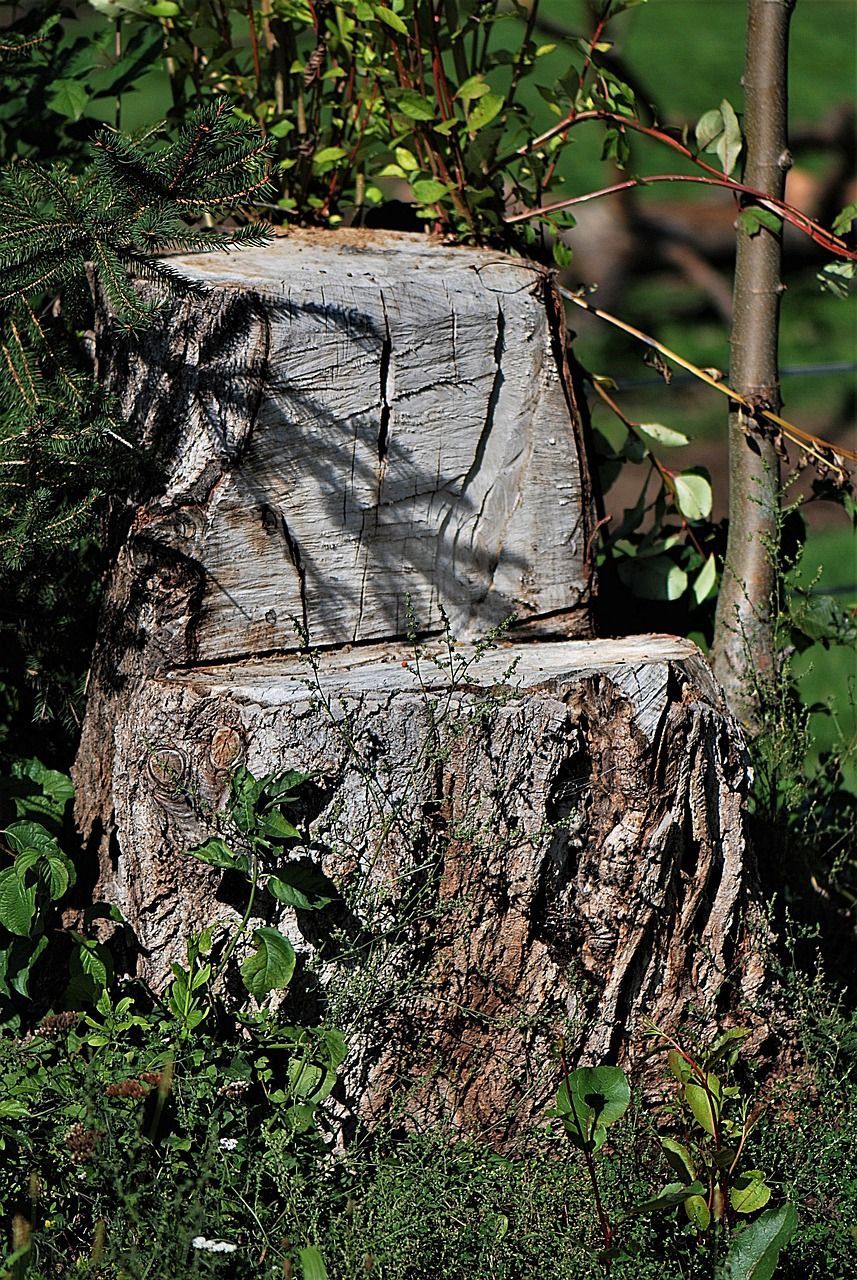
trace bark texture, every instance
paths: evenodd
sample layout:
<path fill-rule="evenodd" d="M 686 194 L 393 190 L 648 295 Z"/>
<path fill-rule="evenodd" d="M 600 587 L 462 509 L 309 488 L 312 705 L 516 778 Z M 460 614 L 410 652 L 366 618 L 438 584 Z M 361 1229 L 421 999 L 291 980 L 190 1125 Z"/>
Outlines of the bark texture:
<path fill-rule="evenodd" d="M 299 647 L 296 620 L 314 645 L 369 641 L 406 633 L 406 594 L 423 629 L 440 630 L 444 610 L 457 636 L 466 640 L 515 613 L 521 623 L 543 621 L 554 634 L 588 635 L 593 579 L 587 556 L 592 523 L 579 417 L 564 362 L 561 309 L 553 305 L 549 274 L 532 264 L 493 253 L 445 248 L 418 236 L 345 232 L 292 234 L 261 250 L 170 259 L 170 266 L 209 293 L 190 299 L 155 336 L 147 335 L 129 357 L 106 350 L 109 382 L 122 398 L 127 417 L 159 452 L 162 482 L 136 516 L 131 538 L 161 557 L 197 569 L 178 661 L 210 661 Z"/>
<path fill-rule="evenodd" d="M 120 859 L 104 866 L 98 892 L 119 904 L 138 931 L 141 973 L 159 987 L 192 928 L 237 919 L 225 874 L 183 856 L 181 851 L 212 832 L 213 816 L 225 803 L 231 767 L 244 760 L 255 773 L 294 768 L 318 774 L 308 793 L 308 838 L 293 854 L 323 869 L 342 897 L 322 915 L 291 912 L 261 894 L 257 917 L 288 932 L 303 959 L 303 976 L 286 1001 L 312 1000 L 319 979 L 328 1013 L 343 1028 L 352 1047 L 344 1082 L 343 1121 L 391 1115 L 401 1105 L 412 1122 L 445 1119 L 503 1145 L 542 1115 L 556 1084 L 555 1042 L 563 1035 L 577 1061 L 637 1051 L 643 1015 L 673 1027 L 691 1005 L 707 1020 L 738 1008 L 751 1021 L 764 974 L 742 816 L 747 770 L 742 741 L 702 655 L 687 641 L 658 637 L 503 646 L 477 661 L 461 647 L 456 681 L 425 657 L 417 665 L 404 645 L 325 654 L 312 666 L 293 656 L 167 673 L 142 685 L 113 733 L 113 797 Z"/>
<path fill-rule="evenodd" d="M 758 723 L 761 689 L 773 671 L 772 611 L 774 607 L 780 494 L 780 470 L 777 440 L 746 411 L 736 406 L 729 423 L 730 461 L 729 539 L 718 601 L 713 666 L 735 714 L 751 728 Z M 761 192 L 783 199 L 790 158 L 787 135 L 788 34 L 794 0 L 748 0 L 747 46 L 744 77 L 746 161 L 743 181 Z M 730 345 L 730 382 L 751 404 L 778 412 L 781 406 L 778 359 L 782 234 L 763 227 L 753 235 L 739 222 L 733 300 L 733 320 Z"/>

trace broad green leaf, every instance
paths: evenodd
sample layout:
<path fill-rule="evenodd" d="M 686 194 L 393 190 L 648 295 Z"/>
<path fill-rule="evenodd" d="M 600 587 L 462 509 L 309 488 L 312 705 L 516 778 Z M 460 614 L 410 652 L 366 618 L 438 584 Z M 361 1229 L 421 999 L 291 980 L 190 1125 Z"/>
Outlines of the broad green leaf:
<path fill-rule="evenodd" d="M 73 79 L 59 79 L 52 81 L 47 87 L 46 105 L 54 112 L 73 121 L 78 121 L 82 116 L 87 104 L 88 98 L 87 90 L 80 81 Z"/>
<path fill-rule="evenodd" d="M 654 1198 L 634 1206 L 623 1214 L 623 1217 L 633 1217 L 674 1208 L 682 1203 L 690 1196 L 704 1193 L 704 1185 L 698 1181 L 694 1181 L 689 1184 L 677 1183 L 669 1184 Z"/>
<path fill-rule="evenodd" d="M 385 23 L 389 28 L 399 34 L 408 35 L 408 28 L 399 16 L 389 8 L 382 4 L 377 4 L 374 9 L 375 16 Z"/>
<path fill-rule="evenodd" d="M 680 447 L 689 443 L 689 438 L 681 432 L 658 423 L 640 423 L 637 428 L 650 437 L 666 447 Z"/>
<path fill-rule="evenodd" d="M 41 854 L 65 857 L 57 840 L 40 823 L 31 821 L 18 821 L 6 828 L 5 835 L 16 854 L 20 854 L 27 850 L 34 850 Z"/>
<path fill-rule="evenodd" d="M 242 978 L 247 989 L 259 1003 L 272 991 L 287 987 L 293 974 L 296 962 L 295 952 L 290 942 L 276 929 L 265 926 L 255 929 L 252 937 L 257 950 L 245 960 L 241 967 Z"/>
<path fill-rule="evenodd" d="M 308 1099 L 317 1103 L 328 1097 L 336 1082 L 336 1073 L 315 1063 L 302 1061 L 295 1061 L 290 1063 L 287 1070 L 289 1085 L 289 1092 L 296 1098 Z"/>
<path fill-rule="evenodd" d="M 474 100 L 485 95 L 490 91 L 490 87 L 481 75 L 474 75 L 464 81 L 459 87 L 456 94 L 456 98 L 466 103 Z"/>
<path fill-rule="evenodd" d="M 684 1085 L 692 1076 L 692 1070 L 690 1066 L 678 1051 L 674 1050 L 670 1050 L 667 1055 L 667 1060 L 669 1069 L 674 1078 Z"/>
<path fill-rule="evenodd" d="M 434 106 L 418 92 L 411 90 L 404 90 L 395 97 L 394 104 L 397 109 L 409 118 L 420 121 L 428 121 L 434 119 L 435 115 Z"/>
<path fill-rule="evenodd" d="M 5 1100 L 0 1100 L 0 1119 L 22 1119 L 27 1118 L 30 1114 L 28 1106 L 23 1101 L 16 1099 L 7 1099 Z"/>
<path fill-rule="evenodd" d="M 321 149 L 313 155 L 313 166 L 317 168 L 329 167 L 346 157 L 347 153 L 343 148 L 335 146 L 332 146 Z"/>
<path fill-rule="evenodd" d="M 475 105 L 468 114 L 467 121 L 469 130 L 474 133 L 483 128 L 497 116 L 503 107 L 504 99 L 499 95 L 488 93 L 478 99 Z"/>
<path fill-rule="evenodd" d="M 49 889 L 50 899 L 55 902 L 62 898 L 72 881 L 72 877 L 70 873 L 68 860 L 63 857 L 53 857 L 44 859 Z"/>
<path fill-rule="evenodd" d="M 733 1235 L 724 1263 L 718 1274 L 718 1280 L 771 1280 L 775 1271 L 780 1252 L 792 1237 L 797 1226 L 797 1214 L 793 1205 L 786 1203 L 778 1208 L 766 1210 L 760 1217 Z"/>
<path fill-rule="evenodd" d="M 688 1219 L 702 1232 L 706 1231 L 710 1225 L 711 1215 L 705 1198 L 701 1195 L 696 1194 L 688 1197 L 683 1203 Z"/>
<path fill-rule="evenodd" d="M 320 1250 L 315 1246 L 298 1249 L 298 1259 L 301 1270 L 302 1280 L 328 1280 L 328 1273 Z"/>
<path fill-rule="evenodd" d="M 701 150 L 707 150 L 712 142 L 723 132 L 723 118 L 719 109 L 712 109 L 704 114 L 697 123 L 695 131 L 698 145 Z"/>
<path fill-rule="evenodd" d="M 738 1177 L 731 1188 L 729 1197 L 732 1208 L 739 1214 L 752 1214 L 763 1208 L 770 1201 L 771 1190 L 765 1181 L 765 1175 L 763 1171 L 757 1170 L 750 1170 Z"/>
<path fill-rule="evenodd" d="M 782 220 L 771 210 L 758 206 L 752 206 L 742 210 L 739 214 L 739 222 L 746 232 L 752 237 L 758 235 L 762 228 L 766 228 L 776 234 L 782 230 Z"/>
<path fill-rule="evenodd" d="M 671 1138 L 661 1138 L 661 1145 L 667 1160 L 674 1172 L 684 1179 L 686 1184 L 692 1183 L 695 1179 L 695 1171 L 690 1154 L 686 1147 Z"/>
<path fill-rule="evenodd" d="M 708 1093 L 701 1085 L 689 1082 L 685 1086 L 685 1096 L 688 1104 L 697 1122 L 710 1136 L 714 1136 L 719 1116 L 716 1098 Z"/>
<path fill-rule="evenodd" d="M 235 854 L 221 839 L 213 838 L 203 844 L 187 851 L 188 855 L 207 864 L 223 869 L 247 872 L 248 864 L 246 856 L 241 854 Z"/>
<path fill-rule="evenodd" d="M 70 964 L 70 972 L 90 980 L 97 994 L 101 993 L 112 978 L 112 966 L 108 952 L 103 945 L 95 940 L 86 938 L 72 929 L 69 934 L 77 944 L 71 955 Z"/>
<path fill-rule="evenodd" d="M 442 199 L 447 195 L 448 189 L 446 185 L 434 179 L 425 179 L 412 182 L 412 190 L 415 197 L 420 204 L 430 204 Z"/>
<path fill-rule="evenodd" d="M 9 866 L 0 871 L 0 923 L 11 933 L 23 938 L 29 935 L 36 908 L 36 890 L 34 885 L 25 885 L 16 873 L 14 866 Z"/>
<path fill-rule="evenodd" d="M 266 887 L 271 894 L 279 901 L 294 908 L 304 910 L 319 910 L 331 903 L 333 898 L 317 892 L 317 886 L 326 884 L 325 878 L 311 869 L 300 867 L 288 868 L 279 876 L 269 876 Z"/>
<path fill-rule="evenodd" d="M 403 172 L 415 172 L 419 167 L 419 163 L 415 156 L 407 149 L 403 147 L 396 147 L 394 153 L 398 164 Z"/>
<path fill-rule="evenodd" d="M 674 479 L 676 505 L 687 520 L 706 520 L 711 514 L 713 498 L 711 484 L 707 474 L 701 470 L 690 470 L 677 474 Z"/>
<path fill-rule="evenodd" d="M 850 229 L 852 224 L 857 220 L 857 202 L 852 202 L 845 206 L 836 217 L 832 224 L 832 229 L 835 234 L 840 235 L 846 235 Z"/>
<path fill-rule="evenodd" d="M 273 810 L 260 819 L 258 826 L 259 834 L 271 839 L 283 840 L 300 838 L 300 833 L 294 825 L 290 822 L 277 810 Z"/>
<path fill-rule="evenodd" d="M 610 1066 L 577 1068 L 561 1084 L 557 1094 L 556 1109 L 572 1139 L 577 1144 L 595 1139 L 597 1133 L 620 1118 L 625 1112 L 630 1102 L 630 1089 L 627 1076 L 621 1068 Z"/>
<path fill-rule="evenodd" d="M 730 103 L 724 99 L 719 106 L 723 122 L 723 132 L 715 144 L 715 149 L 725 174 L 731 174 L 743 149 L 743 139 L 740 125 L 736 114 Z"/>
<path fill-rule="evenodd" d="M 29 984 L 37 961 L 48 945 L 48 938 L 42 934 L 35 938 L 15 939 L 11 947 L 1 954 L 5 962 L 5 977 L 9 986 L 26 998 L 30 998 Z"/>
<path fill-rule="evenodd" d="M 66 774 L 46 768 L 37 758 L 18 762 L 12 767 L 12 777 L 29 779 L 40 788 L 42 795 L 14 796 L 14 803 L 19 817 L 31 813 L 46 814 L 58 820 L 62 819 L 68 801 L 74 797 L 74 787 L 72 781 Z"/>
<path fill-rule="evenodd" d="M 711 595 L 715 588 L 717 577 L 716 556 L 712 552 L 692 584 L 692 593 L 696 604 L 700 605 Z"/>

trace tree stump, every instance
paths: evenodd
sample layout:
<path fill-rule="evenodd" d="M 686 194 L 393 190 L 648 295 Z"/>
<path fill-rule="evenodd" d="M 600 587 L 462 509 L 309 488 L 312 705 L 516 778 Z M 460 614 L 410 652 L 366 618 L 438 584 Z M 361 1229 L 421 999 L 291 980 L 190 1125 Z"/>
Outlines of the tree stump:
<path fill-rule="evenodd" d="M 563 1035 L 572 1060 L 598 1061 L 637 1045 L 644 1015 L 674 1027 L 690 1003 L 712 1022 L 730 1008 L 754 1003 L 763 979 L 741 813 L 747 772 L 744 746 L 701 653 L 688 641 L 654 635 L 621 640 L 501 645 L 476 661 L 468 646 L 454 649 L 457 675 L 412 657 L 406 644 L 327 652 L 309 664 L 295 656 L 174 671 L 144 682 L 115 730 L 113 799 L 120 858 L 105 889 L 136 927 L 145 976 L 161 987 L 188 934 L 213 922 L 235 923 L 223 873 L 181 853 L 213 833 L 212 818 L 226 803 L 231 768 L 244 761 L 256 775 L 274 769 L 312 771 L 309 838 L 291 854 L 323 870 L 343 898 L 325 914 L 294 913 L 261 895 L 257 923 L 277 923 L 321 980 L 329 1006 L 353 1045 L 345 1079 L 348 1104 L 363 1118 L 386 1114 L 405 1089 L 410 1117 L 446 1117 L 500 1142 L 542 1115 L 557 1076 L 551 1047 Z"/>
<path fill-rule="evenodd" d="M 674 1026 L 689 1001 L 707 1012 L 753 999 L 763 976 L 741 809 L 747 772 L 743 740 L 698 649 L 668 636 L 590 641 L 593 522 L 580 415 L 565 360 L 562 321 L 548 272 L 502 255 L 433 245 L 420 236 L 305 233 L 235 257 L 177 259 L 180 272 L 209 286 L 131 348 L 114 344 L 108 316 L 98 339 L 103 371 L 159 465 L 157 482 L 132 514 L 107 595 L 76 771 L 78 818 L 98 861 L 97 892 L 120 906 L 137 936 L 139 973 L 162 987 L 191 930 L 237 920 L 225 875 L 182 854 L 210 833 L 239 762 L 261 775 L 284 767 L 314 774 L 303 858 L 323 869 L 341 897 L 319 916 L 289 913 L 262 892 L 258 916 L 290 932 L 303 964 L 288 1000 L 311 1000 L 315 982 L 352 1043 L 343 1096 L 355 1117 L 388 1111 L 404 1085 L 412 1114 L 447 1118 L 501 1142 L 540 1114 L 556 1082 L 550 1047 L 561 1033 L 576 1061 L 626 1050 L 645 1013 Z M 443 667 L 404 641 L 410 617 L 428 633 L 455 632 Z M 475 639 L 515 614 L 516 626 L 486 650 Z"/>

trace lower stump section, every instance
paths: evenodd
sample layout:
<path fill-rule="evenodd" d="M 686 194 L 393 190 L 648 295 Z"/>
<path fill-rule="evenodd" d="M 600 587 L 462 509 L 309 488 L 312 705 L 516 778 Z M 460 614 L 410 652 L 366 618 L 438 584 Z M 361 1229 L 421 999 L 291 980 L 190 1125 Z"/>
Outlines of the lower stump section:
<path fill-rule="evenodd" d="M 646 1015 L 669 1028 L 693 1008 L 711 1024 L 736 1014 L 765 1033 L 756 998 L 763 982 L 762 930 L 742 821 L 748 766 L 743 741 L 701 653 L 687 641 L 657 635 L 614 640 L 425 649 L 418 659 L 406 644 L 179 671 L 146 680 L 126 697 L 103 758 L 78 761 L 79 789 L 91 771 L 112 773 L 112 811 L 98 820 L 116 839 L 102 842 L 99 893 L 119 905 L 138 937 L 140 973 L 161 988 L 189 933 L 216 921 L 237 922 L 226 874 L 182 854 L 213 831 L 213 817 L 226 803 L 231 769 L 243 761 L 256 775 L 294 768 L 314 775 L 305 788 L 307 842 L 291 854 L 320 866 L 342 897 L 320 913 L 295 913 L 261 892 L 256 922 L 277 923 L 300 952 L 299 972 L 284 1002 L 314 1002 L 345 1034 L 351 1047 L 341 1100 L 344 1124 L 400 1113 L 407 1124 L 445 1119 L 500 1146 L 543 1116 L 558 1083 L 555 1045 L 562 1036 L 571 1062 L 638 1056 Z"/>

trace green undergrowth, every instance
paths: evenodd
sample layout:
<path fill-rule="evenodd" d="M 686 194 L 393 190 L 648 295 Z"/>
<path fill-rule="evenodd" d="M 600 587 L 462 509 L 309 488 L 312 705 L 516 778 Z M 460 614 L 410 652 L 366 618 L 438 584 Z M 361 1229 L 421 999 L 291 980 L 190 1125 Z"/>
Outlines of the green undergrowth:
<path fill-rule="evenodd" d="M 544 1124 L 505 1156 L 446 1130 L 362 1134 L 338 1150 L 335 1103 L 323 1102 L 312 1123 L 304 1124 L 291 1096 L 281 1028 L 270 1014 L 184 1039 L 169 1016 L 136 1000 L 121 1013 L 85 1020 L 78 1014 L 52 1016 L 26 1038 L 6 1031 L 0 1039 L 0 1207 L 8 1251 L 0 1276 L 11 1277 L 85 1276 L 102 1280 L 181 1280 L 185 1277 L 302 1277 L 307 1280 L 373 1276 L 389 1280 L 585 1279 L 606 1274 L 584 1156 L 566 1143 L 556 1118 L 546 1110 Z M 778 1261 L 777 1280 L 852 1280 L 857 1204 L 857 1120 L 852 1077 L 857 1031 L 823 983 L 792 974 L 787 983 L 804 1064 L 771 1083 L 751 1086 L 761 1108 L 741 1159 L 765 1170 L 772 1204 L 794 1205 L 798 1228 Z M 716 1241 L 700 1234 L 680 1204 L 664 1213 L 624 1215 L 673 1179 L 661 1142 L 672 1113 L 651 1100 L 667 1082 L 657 1074 L 632 1092 L 631 1104 L 597 1153 L 601 1197 L 620 1234 L 624 1253 L 609 1270 L 620 1280 L 727 1280 L 715 1261 Z"/>

